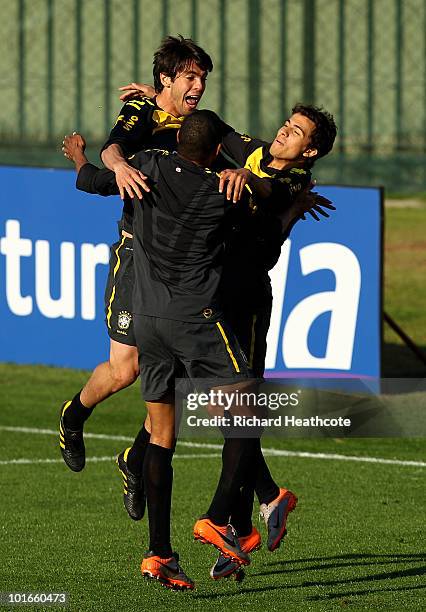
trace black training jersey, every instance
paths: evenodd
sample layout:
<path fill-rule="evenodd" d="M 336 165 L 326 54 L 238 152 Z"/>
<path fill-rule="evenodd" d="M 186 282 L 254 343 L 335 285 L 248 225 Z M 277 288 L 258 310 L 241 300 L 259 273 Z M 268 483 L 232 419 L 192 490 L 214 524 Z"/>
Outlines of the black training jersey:
<path fill-rule="evenodd" d="M 121 109 L 115 124 L 111 131 L 108 139 L 102 147 L 102 151 L 112 144 L 118 144 L 126 158 L 140 151 L 153 148 L 171 151 L 175 151 L 177 141 L 176 136 L 184 117 L 175 117 L 157 106 L 155 99 L 145 97 L 141 99 L 134 99 L 127 101 Z M 121 228 L 132 234 L 133 208 L 130 200 L 124 200 L 121 224 Z"/>
<path fill-rule="evenodd" d="M 270 143 L 228 130 L 223 139 L 223 149 L 226 154 L 234 159 L 238 166 L 248 168 L 258 177 L 270 179 L 271 193 L 267 207 L 259 208 L 249 215 L 235 215 L 230 234 L 227 238 L 226 265 L 224 271 L 224 283 L 231 294 L 235 284 L 233 279 L 238 275 L 240 288 L 245 287 L 248 294 L 254 293 L 264 287 L 266 291 L 270 291 L 267 271 L 273 268 L 278 261 L 283 243 L 288 236 L 297 219 L 283 232 L 279 216 L 310 183 L 312 177 L 308 168 L 294 167 L 283 170 L 279 170 L 267 167 L 273 157 L 269 154 Z"/>
<path fill-rule="evenodd" d="M 311 180 L 311 174 L 308 168 L 296 166 L 282 170 L 267 167 L 273 158 L 269 152 L 270 143 L 231 131 L 223 137 L 223 151 L 237 162 L 238 167 L 248 168 L 252 173 L 261 178 L 275 179 L 271 184 L 272 188 L 273 212 L 282 212 L 295 198 L 304 189 L 308 186 Z"/>
<path fill-rule="evenodd" d="M 143 150 L 156 149 L 172 152 L 176 150 L 177 140 L 177 133 L 182 124 L 184 116 L 176 117 L 160 108 L 157 104 L 155 98 L 144 97 L 140 99 L 132 99 L 126 102 L 120 112 L 108 139 L 102 147 L 101 152 L 112 144 L 119 145 L 125 157 L 129 158 L 136 153 Z M 129 199 L 125 199 L 123 205 L 123 211 L 121 223 L 121 228 L 132 234 L 133 212 L 133 207 Z M 219 154 L 213 169 L 219 171 L 231 165 Z"/>
<path fill-rule="evenodd" d="M 223 243 L 225 235 L 225 214 L 232 206 L 218 190 L 219 180 L 215 172 L 200 167 L 176 154 L 158 151 L 139 152 L 130 162 L 150 178 L 151 191 L 145 194 L 142 200 L 134 198 L 134 252 L 135 284 L 133 296 L 133 313 L 192 322 L 215 322 L 222 316 L 220 288 L 223 260 Z M 117 192 L 113 173 L 106 170 L 100 170 L 87 163 L 80 171 L 78 178 L 78 187 L 90 192 L 105 195 Z M 244 200 L 238 206 L 254 207 L 247 188 Z"/>
<path fill-rule="evenodd" d="M 145 97 L 141 99 L 134 99 L 127 101 L 121 109 L 115 124 L 111 131 L 108 139 L 102 147 L 102 151 L 112 144 L 118 144 L 126 157 L 143 150 L 155 148 L 171 151 L 176 150 L 176 137 L 177 131 L 181 126 L 184 117 L 175 117 L 158 107 L 155 99 Z"/>

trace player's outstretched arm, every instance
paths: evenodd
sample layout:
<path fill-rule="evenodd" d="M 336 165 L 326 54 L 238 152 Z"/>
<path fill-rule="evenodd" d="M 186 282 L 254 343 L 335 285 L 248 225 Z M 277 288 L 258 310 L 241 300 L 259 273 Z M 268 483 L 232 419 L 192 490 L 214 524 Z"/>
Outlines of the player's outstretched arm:
<path fill-rule="evenodd" d="M 324 197 L 310 190 L 311 185 L 300 194 L 286 210 L 279 215 L 282 224 L 283 232 L 290 229 L 298 219 L 303 218 L 306 213 L 310 214 L 316 221 L 321 220 L 317 213 L 324 217 L 328 218 L 330 215 L 323 209 L 336 210 L 331 201 Z"/>
<path fill-rule="evenodd" d="M 72 135 L 65 135 L 62 144 L 62 150 L 65 157 L 71 161 L 74 162 L 76 171 L 79 172 L 82 166 L 89 162 L 85 154 L 86 142 L 84 138 L 79 134 L 74 131 Z"/>
<path fill-rule="evenodd" d="M 76 185 L 77 189 L 93 194 L 97 194 L 105 196 L 118 194 L 118 189 L 115 178 L 115 174 L 111 171 L 107 169 L 101 169 L 91 164 L 85 154 L 86 142 L 83 136 L 75 132 L 71 135 L 65 135 L 62 148 L 65 157 L 74 162 L 77 173 L 78 173 Z"/>

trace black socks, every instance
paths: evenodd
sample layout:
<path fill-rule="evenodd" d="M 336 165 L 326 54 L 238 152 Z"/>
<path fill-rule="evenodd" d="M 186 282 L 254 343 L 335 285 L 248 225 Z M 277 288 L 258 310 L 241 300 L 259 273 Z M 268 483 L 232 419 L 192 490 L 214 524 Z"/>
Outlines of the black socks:
<path fill-rule="evenodd" d="M 64 415 L 64 419 L 65 425 L 68 429 L 75 431 L 82 430 L 85 422 L 91 415 L 95 407 L 89 408 L 86 407 L 81 403 L 80 396 L 81 391 L 79 391 L 72 400 L 71 403 L 65 411 Z"/>
<path fill-rule="evenodd" d="M 245 484 L 248 470 L 252 469 L 253 465 L 254 439 L 234 438 L 226 438 L 224 444 L 222 454 L 222 470 L 219 482 L 211 504 L 207 513 L 212 522 L 221 526 L 225 526 L 229 521 L 232 511 L 236 509 L 235 505 L 239 499 L 240 489 Z"/>
<path fill-rule="evenodd" d="M 278 486 L 275 482 L 265 461 L 261 448 L 261 443 L 260 439 L 255 439 L 256 444 L 254 462 L 253 469 L 254 467 L 254 487 L 260 504 L 264 503 L 268 504 L 274 500 L 278 496 L 280 491 Z"/>
<path fill-rule="evenodd" d="M 173 477 L 173 469 L 171 464 L 173 455 L 173 450 L 149 443 L 147 446 L 143 466 L 143 476 L 148 508 L 150 541 L 149 549 L 162 558 L 168 558 L 172 556 L 170 537 L 170 523 L 171 501 Z"/>
<path fill-rule="evenodd" d="M 260 437 L 253 440 L 253 454 L 251 458 L 251 463 L 243 485 L 240 490 L 234 502 L 230 521 L 240 537 L 248 536 L 252 530 L 252 515 L 254 495 L 255 489 L 260 504 L 264 503 L 268 504 L 276 498 L 279 494 L 279 488 L 272 477 L 263 455 L 261 448 Z"/>
<path fill-rule="evenodd" d="M 146 429 L 144 424 L 141 430 L 140 430 L 129 451 L 127 457 L 127 466 L 130 472 L 136 475 L 142 475 L 144 461 L 146 450 L 150 440 L 150 433 Z"/>
<path fill-rule="evenodd" d="M 254 491 L 252 483 L 248 483 L 242 487 L 234 503 L 231 514 L 230 522 L 235 529 L 239 537 L 244 537 L 250 535 L 252 528 L 252 517 L 254 497 Z"/>

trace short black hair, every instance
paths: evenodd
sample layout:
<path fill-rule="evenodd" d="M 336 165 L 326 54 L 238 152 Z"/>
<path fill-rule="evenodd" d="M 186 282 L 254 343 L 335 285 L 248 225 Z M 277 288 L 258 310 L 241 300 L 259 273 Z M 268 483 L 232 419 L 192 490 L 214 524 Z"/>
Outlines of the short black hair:
<path fill-rule="evenodd" d="M 179 132 L 178 153 L 190 160 L 205 165 L 215 151 L 218 145 L 222 142 L 223 124 L 219 117 L 211 110 L 197 110 L 185 117 Z"/>
<path fill-rule="evenodd" d="M 169 36 L 164 39 L 158 50 L 154 53 L 153 68 L 154 87 L 156 92 L 159 93 L 164 89 L 160 79 L 160 73 L 164 73 L 173 80 L 177 74 L 185 70 L 193 62 L 199 66 L 203 71 L 210 72 L 213 70 L 213 64 L 210 56 L 199 46 L 191 39 L 186 39 L 179 35 L 177 37 Z"/>
<path fill-rule="evenodd" d="M 311 120 L 315 125 L 315 129 L 311 135 L 310 146 L 318 150 L 318 154 L 314 157 L 308 159 L 311 166 L 319 158 L 324 156 L 330 152 L 333 147 L 337 132 L 337 128 L 333 116 L 322 108 L 298 103 L 292 110 L 292 114 L 299 113 Z"/>

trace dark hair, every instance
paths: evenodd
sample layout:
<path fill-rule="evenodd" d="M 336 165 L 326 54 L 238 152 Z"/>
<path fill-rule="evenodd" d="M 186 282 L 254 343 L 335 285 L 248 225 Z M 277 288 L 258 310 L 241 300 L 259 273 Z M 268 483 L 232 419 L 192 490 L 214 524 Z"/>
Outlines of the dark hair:
<path fill-rule="evenodd" d="M 164 73 L 173 80 L 177 74 L 185 70 L 190 64 L 194 62 L 203 70 L 210 72 L 213 70 L 213 64 L 209 55 L 191 39 L 186 39 L 179 35 L 177 37 L 169 36 L 164 39 L 160 47 L 154 54 L 153 67 L 154 87 L 157 94 L 164 89 L 160 79 L 160 73 Z"/>
<path fill-rule="evenodd" d="M 315 125 L 315 129 L 311 135 L 310 146 L 318 150 L 318 154 L 314 157 L 309 159 L 308 163 L 312 164 L 319 158 L 324 156 L 332 150 L 337 131 L 337 128 L 333 116 L 329 113 L 321 108 L 310 105 L 305 105 L 298 102 L 292 110 L 292 114 L 299 113 L 311 120 Z"/>
<path fill-rule="evenodd" d="M 197 110 L 184 118 L 179 133 L 178 152 L 188 159 L 203 164 L 208 162 L 218 145 L 222 140 L 223 125 L 221 120 L 213 111 L 207 110 Z"/>

